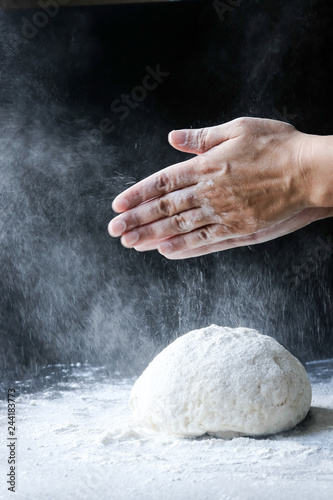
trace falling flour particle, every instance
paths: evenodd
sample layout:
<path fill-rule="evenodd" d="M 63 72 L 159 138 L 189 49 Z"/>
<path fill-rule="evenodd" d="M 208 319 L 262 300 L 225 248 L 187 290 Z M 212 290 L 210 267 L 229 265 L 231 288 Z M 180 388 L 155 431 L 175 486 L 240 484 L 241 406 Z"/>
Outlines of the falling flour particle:
<path fill-rule="evenodd" d="M 309 410 L 311 402 L 311 387 L 305 370 L 300 362 L 274 339 L 260 334 L 254 330 L 243 328 L 231 328 L 212 325 L 209 327 L 192 331 L 180 337 L 157 355 L 133 386 L 130 398 L 130 403 L 136 423 L 155 430 L 182 436 L 195 437 L 207 433 L 223 437 L 262 435 L 270 434 L 290 429 L 304 419 Z"/>

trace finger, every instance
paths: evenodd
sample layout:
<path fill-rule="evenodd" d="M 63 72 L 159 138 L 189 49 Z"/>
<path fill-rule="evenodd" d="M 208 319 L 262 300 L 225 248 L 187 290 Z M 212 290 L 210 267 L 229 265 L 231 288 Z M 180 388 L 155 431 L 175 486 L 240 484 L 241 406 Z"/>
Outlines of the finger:
<path fill-rule="evenodd" d="M 200 203 L 196 195 L 196 190 L 192 187 L 176 191 L 142 204 L 116 217 L 109 223 L 108 230 L 111 236 L 118 237 L 126 232 L 130 231 L 139 226 L 146 225 L 166 217 L 170 217 L 180 213 L 200 206 Z"/>
<path fill-rule="evenodd" d="M 310 208 L 296 214 L 291 217 L 272 226 L 248 235 L 231 238 L 212 244 L 204 245 L 200 247 L 182 250 L 175 252 L 163 252 L 162 241 L 158 246 L 158 251 L 170 260 L 177 260 L 191 258 L 239 247 L 253 245 L 263 243 L 290 233 L 303 227 L 311 223 L 319 218 L 324 218 L 321 209 L 314 209 Z M 171 238 L 167 241 L 171 244 Z"/>
<path fill-rule="evenodd" d="M 135 245 L 134 248 L 136 251 L 141 252 L 156 250 L 161 243 L 168 240 L 168 238 L 163 238 L 165 239 L 152 240 L 139 245 Z"/>
<path fill-rule="evenodd" d="M 197 248 L 184 251 L 169 253 L 164 253 L 159 250 L 159 246 L 157 249 L 163 256 L 170 260 L 180 260 L 197 257 L 230 249 L 238 247 L 251 245 L 255 244 L 254 241 L 249 238 L 245 241 L 244 237 L 240 237 L 238 238 L 231 238 L 215 244 L 207 245 Z M 251 243 L 248 242 L 251 241 Z"/>
<path fill-rule="evenodd" d="M 164 255 L 182 252 L 192 249 L 200 248 L 200 247 L 217 243 L 223 240 L 241 236 L 240 234 L 235 234 L 233 229 L 221 224 L 208 224 L 186 234 L 177 235 L 170 238 L 165 242 L 161 243 L 158 248 L 159 252 Z"/>
<path fill-rule="evenodd" d="M 134 185 L 116 197 L 112 205 L 113 210 L 118 213 L 124 212 L 145 202 L 177 190 L 194 185 L 198 182 L 200 175 L 200 167 L 194 158 L 183 162 L 170 166 L 150 176 Z"/>
<path fill-rule="evenodd" d="M 197 129 L 189 129 L 175 130 L 169 133 L 168 139 L 170 144 L 176 149 L 185 152 L 196 154 L 200 154 L 205 152 L 221 143 L 237 136 L 239 132 L 239 128 L 236 123 L 241 121 L 239 120 L 235 120 L 216 126 Z"/>
<path fill-rule="evenodd" d="M 134 230 L 124 234 L 121 239 L 121 243 L 126 247 L 129 248 L 143 244 L 143 243 L 172 236 L 191 232 L 212 223 L 215 219 L 217 223 L 221 218 L 214 216 L 213 210 L 197 208 L 197 209 L 188 210 L 172 217 L 168 217 L 147 225 L 135 228 Z"/>

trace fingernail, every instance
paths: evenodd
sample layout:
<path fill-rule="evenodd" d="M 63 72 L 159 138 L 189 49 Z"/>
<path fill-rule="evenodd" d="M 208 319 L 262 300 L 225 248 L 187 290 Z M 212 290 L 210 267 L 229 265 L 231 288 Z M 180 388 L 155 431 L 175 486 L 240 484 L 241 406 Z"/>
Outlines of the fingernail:
<path fill-rule="evenodd" d="M 111 235 L 115 237 L 121 236 L 126 230 L 126 223 L 122 220 L 111 221 L 110 227 Z"/>
<path fill-rule="evenodd" d="M 173 248 L 171 244 L 169 243 L 163 243 L 158 247 L 158 251 L 163 254 L 165 254 L 173 252 Z"/>
<path fill-rule="evenodd" d="M 116 213 L 126 211 L 129 207 L 129 203 L 126 198 L 120 198 L 116 197 L 112 204 L 112 208 Z"/>
<path fill-rule="evenodd" d="M 123 241 L 125 244 L 126 245 L 132 246 L 133 245 L 138 241 L 139 237 L 139 236 L 138 232 L 134 231 L 132 231 L 123 236 Z"/>
<path fill-rule="evenodd" d="M 135 245 L 134 249 L 138 252 L 145 252 L 155 250 L 151 248 L 140 247 L 142 246 L 138 246 L 136 247 Z"/>
<path fill-rule="evenodd" d="M 188 135 L 187 131 L 183 130 L 175 130 L 169 133 L 169 141 L 170 141 L 180 146 L 187 144 L 187 139 Z"/>

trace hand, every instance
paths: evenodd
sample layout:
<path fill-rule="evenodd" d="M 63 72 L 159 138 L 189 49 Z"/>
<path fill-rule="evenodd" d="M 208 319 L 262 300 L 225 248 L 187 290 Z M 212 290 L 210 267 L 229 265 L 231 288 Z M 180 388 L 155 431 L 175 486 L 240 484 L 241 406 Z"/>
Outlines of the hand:
<path fill-rule="evenodd" d="M 308 185 L 307 172 L 300 159 L 307 144 L 307 136 L 288 124 L 272 120 L 249 118 L 242 118 L 215 127 L 193 130 L 173 131 L 169 138 L 171 145 L 182 151 L 197 154 L 194 158 L 169 167 L 152 175 L 123 192 L 113 201 L 113 209 L 121 214 L 109 223 L 110 236 L 121 236 L 121 242 L 126 248 L 134 247 L 137 251 L 157 250 L 170 259 L 180 259 L 198 256 L 230 248 L 258 243 L 278 237 L 300 228 L 317 219 L 330 216 L 331 209 L 314 207 Z"/>

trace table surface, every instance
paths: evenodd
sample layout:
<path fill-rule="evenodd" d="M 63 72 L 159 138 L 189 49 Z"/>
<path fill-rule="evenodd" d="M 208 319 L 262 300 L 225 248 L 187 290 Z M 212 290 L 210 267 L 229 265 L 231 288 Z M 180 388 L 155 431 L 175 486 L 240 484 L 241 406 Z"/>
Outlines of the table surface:
<path fill-rule="evenodd" d="M 312 407 L 307 418 L 293 430 L 264 438 L 241 438 L 227 440 L 204 437 L 197 439 L 182 439 L 143 430 L 132 424 L 128 400 L 131 388 L 135 379 L 124 378 L 117 374 L 111 376 L 103 367 L 55 365 L 46 367 L 39 378 L 16 384 L 21 393 L 16 403 L 18 463 L 17 499 L 85 499 L 110 498 L 118 500 L 193 499 L 221 500 L 236 499 L 327 499 L 332 498 L 333 478 L 333 359 L 306 364 L 313 390 Z M 11 498 L 4 488 L 4 479 L 8 466 L 3 457 L 0 463 L 0 498 Z M 0 401 L 1 421 L 6 413 L 6 401 Z"/>

